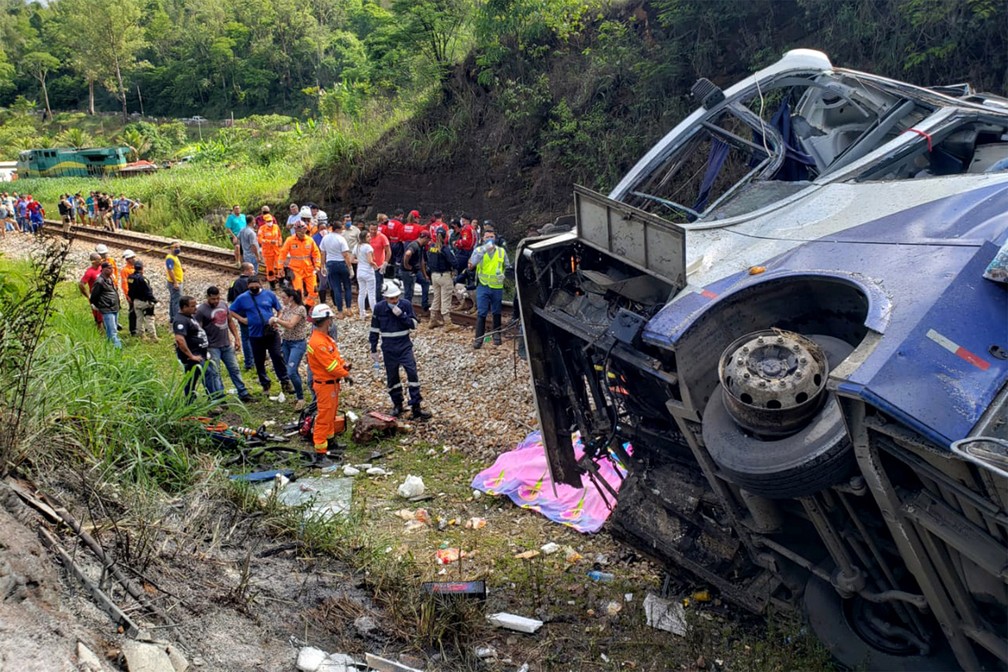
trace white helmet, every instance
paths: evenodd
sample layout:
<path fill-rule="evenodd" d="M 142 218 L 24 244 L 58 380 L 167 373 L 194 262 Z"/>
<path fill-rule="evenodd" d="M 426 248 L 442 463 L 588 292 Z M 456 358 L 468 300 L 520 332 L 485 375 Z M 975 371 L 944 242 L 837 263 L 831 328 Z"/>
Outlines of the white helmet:
<path fill-rule="evenodd" d="M 311 210 L 308 206 L 304 206 L 300 208 L 299 214 L 302 219 L 311 219 L 313 215 L 312 214 Z"/>
<path fill-rule="evenodd" d="M 132 250 L 128 249 L 124 251 L 123 255 L 124 259 L 129 259 L 134 258 L 135 254 Z"/>
<path fill-rule="evenodd" d="M 390 298 L 399 297 L 402 293 L 402 285 L 400 281 L 396 280 L 385 280 L 383 283 L 382 293 L 383 297 Z"/>
<path fill-rule="evenodd" d="M 314 320 L 320 320 L 329 317 L 333 317 L 334 313 L 330 307 L 327 304 L 321 303 L 312 308 L 311 319 Z"/>
<path fill-rule="evenodd" d="M 95 252 L 99 254 L 108 254 L 109 251 L 107 246 L 103 244 L 98 244 L 95 248 Z"/>

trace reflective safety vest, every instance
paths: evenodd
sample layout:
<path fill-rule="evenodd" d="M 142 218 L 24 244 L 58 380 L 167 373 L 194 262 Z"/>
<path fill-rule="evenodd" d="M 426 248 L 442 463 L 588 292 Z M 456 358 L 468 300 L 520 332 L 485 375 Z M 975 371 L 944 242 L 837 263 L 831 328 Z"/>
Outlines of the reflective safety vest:
<path fill-rule="evenodd" d="M 505 256 L 505 252 L 502 248 L 495 246 L 493 252 L 489 253 L 485 251 L 476 268 L 478 281 L 482 284 L 492 289 L 502 289 L 503 285 Z"/>
<path fill-rule="evenodd" d="M 270 214 L 263 216 L 263 223 L 258 230 L 258 240 L 261 247 L 264 251 L 274 251 L 278 250 L 282 243 L 282 233 L 274 218 Z"/>
<path fill-rule="evenodd" d="M 322 382 L 335 381 L 345 377 L 349 374 L 341 357 L 335 342 L 327 333 L 320 329 L 313 329 L 306 347 L 307 361 L 315 382 Z"/>
<path fill-rule="evenodd" d="M 283 262 L 289 255 L 291 268 L 295 271 L 310 271 L 317 270 L 320 266 L 320 252 L 314 241 L 307 235 L 302 241 L 295 236 L 288 237 L 280 251 L 280 261 Z"/>

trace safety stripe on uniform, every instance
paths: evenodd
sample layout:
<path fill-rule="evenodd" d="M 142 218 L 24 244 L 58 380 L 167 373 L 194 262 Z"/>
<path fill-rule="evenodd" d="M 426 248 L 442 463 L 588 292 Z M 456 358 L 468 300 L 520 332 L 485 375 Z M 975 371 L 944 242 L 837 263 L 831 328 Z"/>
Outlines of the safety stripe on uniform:
<path fill-rule="evenodd" d="M 390 392 L 394 390 L 399 389 L 402 387 L 402 383 L 396 383 L 398 384 L 392 386 L 388 388 L 389 393 Z"/>
<path fill-rule="evenodd" d="M 334 360 L 331 364 L 326 367 L 326 371 L 331 371 L 337 367 L 339 363 L 338 360 Z"/>
<path fill-rule="evenodd" d="M 375 327 L 371 327 L 370 330 L 371 333 L 380 333 L 380 329 Z"/>
<path fill-rule="evenodd" d="M 408 336 L 409 334 L 409 330 L 403 330 L 405 331 L 391 332 L 380 332 L 381 336 L 387 338 L 395 337 Z"/>
<path fill-rule="evenodd" d="M 933 329 L 929 329 L 925 336 L 935 342 L 945 349 L 968 362 L 983 371 L 989 370 L 990 363 L 944 336 Z"/>
<path fill-rule="evenodd" d="M 311 346 L 307 346 L 306 344 L 306 352 L 311 354 L 312 353 L 314 352 L 313 348 Z"/>
<path fill-rule="evenodd" d="M 408 386 L 411 387 L 420 387 L 420 382 L 408 382 Z"/>

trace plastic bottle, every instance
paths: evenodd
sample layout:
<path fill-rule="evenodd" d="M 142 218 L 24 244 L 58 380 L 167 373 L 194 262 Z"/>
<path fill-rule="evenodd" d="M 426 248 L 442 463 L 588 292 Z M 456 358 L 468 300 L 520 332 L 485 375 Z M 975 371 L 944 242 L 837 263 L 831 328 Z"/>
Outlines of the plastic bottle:
<path fill-rule="evenodd" d="M 601 582 L 611 582 L 615 579 L 615 575 L 611 573 L 605 572 L 598 570 L 592 570 L 587 572 L 587 576 L 594 581 Z"/>

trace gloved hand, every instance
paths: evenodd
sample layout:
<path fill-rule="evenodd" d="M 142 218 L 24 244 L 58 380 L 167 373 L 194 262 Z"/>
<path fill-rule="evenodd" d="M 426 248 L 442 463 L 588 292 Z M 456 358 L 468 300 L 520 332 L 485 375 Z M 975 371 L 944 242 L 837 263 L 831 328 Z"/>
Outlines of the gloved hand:
<path fill-rule="evenodd" d="M 370 353 L 371 360 L 374 364 L 378 364 L 380 361 L 380 356 L 378 352 L 374 352 Z"/>
<path fill-rule="evenodd" d="M 411 318 L 412 329 L 413 328 L 414 329 L 418 328 L 419 323 L 417 319 L 415 318 Z"/>
<path fill-rule="evenodd" d="M 391 310 L 394 315 L 398 317 L 403 315 L 403 310 L 396 305 L 391 307 Z"/>

